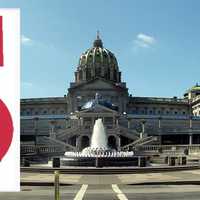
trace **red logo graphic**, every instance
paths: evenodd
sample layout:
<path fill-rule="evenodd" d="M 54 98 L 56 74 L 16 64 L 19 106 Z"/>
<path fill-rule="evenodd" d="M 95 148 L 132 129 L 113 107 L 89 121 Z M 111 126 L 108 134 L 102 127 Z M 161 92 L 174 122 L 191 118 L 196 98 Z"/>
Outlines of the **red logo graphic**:
<path fill-rule="evenodd" d="M 3 50 L 3 18 L 4 17 L 0 16 L 0 66 L 3 66 L 4 65 Z"/>
<path fill-rule="evenodd" d="M 0 161 L 1 161 L 3 157 L 4 157 L 8 150 L 12 141 L 13 135 L 13 129 L 14 131 L 11 115 L 7 107 L 1 99 L 0 102 Z"/>

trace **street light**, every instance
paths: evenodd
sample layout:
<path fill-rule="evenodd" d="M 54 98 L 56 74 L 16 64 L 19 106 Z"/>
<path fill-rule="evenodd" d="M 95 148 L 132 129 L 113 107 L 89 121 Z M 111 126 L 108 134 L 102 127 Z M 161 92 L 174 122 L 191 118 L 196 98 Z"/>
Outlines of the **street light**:
<path fill-rule="evenodd" d="M 142 119 L 141 121 L 142 125 L 142 131 L 140 135 L 140 138 L 143 138 L 145 130 L 145 126 L 146 120 Z"/>

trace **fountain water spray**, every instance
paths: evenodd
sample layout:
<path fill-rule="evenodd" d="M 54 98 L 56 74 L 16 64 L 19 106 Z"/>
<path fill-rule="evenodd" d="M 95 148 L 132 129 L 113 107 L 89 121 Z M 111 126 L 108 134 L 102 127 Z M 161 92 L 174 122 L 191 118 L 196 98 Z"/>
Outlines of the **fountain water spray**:
<path fill-rule="evenodd" d="M 108 148 L 108 143 L 107 145 L 108 141 L 107 134 L 106 135 L 105 129 L 103 124 L 102 119 L 97 119 L 95 122 L 95 124 L 93 130 L 91 141 L 91 145 L 90 145 L 92 149 L 103 149 L 107 150 Z"/>

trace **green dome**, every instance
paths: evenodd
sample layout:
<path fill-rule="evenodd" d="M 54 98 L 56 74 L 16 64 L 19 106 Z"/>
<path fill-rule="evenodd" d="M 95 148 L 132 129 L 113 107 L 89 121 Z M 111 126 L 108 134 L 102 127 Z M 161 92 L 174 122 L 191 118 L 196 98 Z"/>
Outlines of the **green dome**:
<path fill-rule="evenodd" d="M 108 80 L 116 82 L 121 82 L 121 72 L 119 72 L 119 70 L 117 60 L 114 54 L 109 50 L 103 47 L 103 43 L 98 34 L 96 39 L 93 43 L 93 47 L 85 51 L 85 52 L 81 54 L 78 65 L 77 70 L 75 73 L 75 76 L 76 82 L 89 81 L 97 77 L 100 77 L 105 79 Z"/>
<path fill-rule="evenodd" d="M 103 45 L 102 41 L 98 36 L 97 38 L 93 43 L 93 47 L 89 49 L 80 56 L 78 67 L 79 69 L 83 67 L 96 67 L 96 65 L 100 65 L 103 67 L 113 67 L 117 69 L 118 69 L 118 65 L 117 60 L 113 53 L 107 49 L 103 47 Z"/>
<path fill-rule="evenodd" d="M 191 92 L 194 93 L 199 93 L 200 91 L 200 86 L 197 82 L 196 85 L 187 90 L 184 95 L 186 97 L 189 95 L 187 94 Z"/>
<path fill-rule="evenodd" d="M 200 91 L 200 85 L 197 84 L 191 88 L 190 91 Z"/>

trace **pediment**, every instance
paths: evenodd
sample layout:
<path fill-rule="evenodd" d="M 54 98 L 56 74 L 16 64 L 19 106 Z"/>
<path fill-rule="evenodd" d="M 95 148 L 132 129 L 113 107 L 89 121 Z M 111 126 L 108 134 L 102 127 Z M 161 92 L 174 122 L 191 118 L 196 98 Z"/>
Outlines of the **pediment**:
<path fill-rule="evenodd" d="M 116 114 L 118 113 L 114 110 L 108 108 L 101 105 L 95 105 L 94 107 L 84 110 L 80 111 L 80 113 L 109 113 Z"/>

